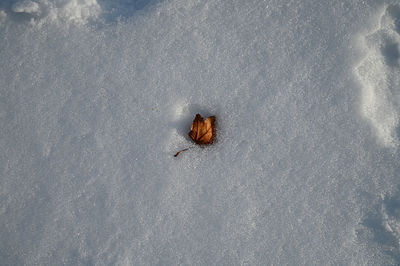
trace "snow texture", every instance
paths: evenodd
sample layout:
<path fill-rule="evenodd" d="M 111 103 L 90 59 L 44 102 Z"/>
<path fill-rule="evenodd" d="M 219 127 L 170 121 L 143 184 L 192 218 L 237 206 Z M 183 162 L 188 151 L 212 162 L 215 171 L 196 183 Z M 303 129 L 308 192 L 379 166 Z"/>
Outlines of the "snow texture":
<path fill-rule="evenodd" d="M 362 104 L 362 112 L 365 117 L 369 119 L 376 130 L 379 138 L 382 143 L 387 146 L 398 146 L 399 142 L 398 137 L 399 128 L 400 92 L 400 12 L 400 7 L 393 5 L 384 8 L 382 13 L 379 17 L 379 22 L 378 27 L 365 35 L 364 42 L 367 51 L 367 55 L 360 65 L 356 68 L 356 72 L 362 84 L 362 90 L 361 94 Z"/>
<path fill-rule="evenodd" d="M 400 264 L 400 212 L 399 113 L 400 3 L 396 1 L 362 0 L 329 1 L 253 0 L 166 0 L 162 1 L 94 0 L 24 0 L 0 2 L 0 195 L 0 265 L 396 265 Z M 196 113 L 217 116 L 217 143 L 207 148 L 196 147 L 186 135 Z M 187 147 L 194 147 L 174 158 L 176 151 Z"/>
<path fill-rule="evenodd" d="M 39 25 L 45 21 L 62 24 L 69 23 L 82 24 L 86 24 L 89 19 L 97 18 L 100 13 L 100 7 L 96 0 L 52 0 L 54 1 L 46 0 L 20 0 L 12 4 L 11 9 L 12 13 L 20 13 L 22 17 L 31 18 L 31 22 Z"/>

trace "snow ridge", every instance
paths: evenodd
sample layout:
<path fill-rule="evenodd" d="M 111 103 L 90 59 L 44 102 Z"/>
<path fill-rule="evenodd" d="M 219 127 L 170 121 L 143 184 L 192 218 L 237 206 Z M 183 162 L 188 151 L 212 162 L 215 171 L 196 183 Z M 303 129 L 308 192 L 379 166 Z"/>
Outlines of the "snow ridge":
<path fill-rule="evenodd" d="M 355 72 L 362 86 L 361 93 L 361 112 L 371 123 L 381 143 L 387 147 L 395 147 L 399 145 L 398 132 L 399 128 L 400 82 L 400 52 L 399 48 L 400 40 L 400 6 L 395 5 L 391 5 L 385 7 L 380 17 L 378 27 L 364 35 L 362 41 L 367 53 L 365 57 L 356 68 Z"/>
<path fill-rule="evenodd" d="M 23 15 L 30 19 L 32 24 L 38 24 L 40 25 L 47 21 L 55 23 L 62 23 L 85 24 L 91 19 L 97 18 L 101 12 L 100 6 L 96 0 L 67 0 L 69 1 L 61 0 L 52 1 L 46 0 L 20 0 L 13 4 L 11 8 L 11 12 Z"/>

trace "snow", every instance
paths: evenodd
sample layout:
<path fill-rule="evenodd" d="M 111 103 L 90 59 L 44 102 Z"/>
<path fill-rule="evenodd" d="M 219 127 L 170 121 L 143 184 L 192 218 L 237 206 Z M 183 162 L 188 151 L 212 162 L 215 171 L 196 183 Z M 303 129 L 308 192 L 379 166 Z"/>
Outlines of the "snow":
<path fill-rule="evenodd" d="M 31 1 L 28 0 L 24 1 L 16 2 L 12 7 L 12 11 L 18 13 L 23 13 L 34 14 L 39 12 L 39 7 L 38 3 Z"/>
<path fill-rule="evenodd" d="M 38 0 L 34 1 L 28 0 L 21 0 L 13 3 L 11 7 L 11 12 L 18 13 L 23 13 L 27 17 L 32 16 L 32 22 L 37 25 L 41 25 L 45 21 L 62 24 L 69 23 L 82 24 L 86 24 L 88 20 L 97 18 L 100 13 L 100 7 L 96 0 L 55 0 L 51 1 L 47 0 Z"/>
<path fill-rule="evenodd" d="M 25 0 L 2 2 L 0 7 L 0 196 L 0 262 L 5 265 L 156 265 L 266 265 L 398 265 L 400 261 L 399 65 L 400 3 L 396 1 L 288 1 L 169 0 L 165 1 Z M 218 129 L 217 142 L 208 148 L 197 148 L 186 135 L 196 113 L 217 116 Z M 174 158 L 176 152 L 187 147 L 194 147 Z"/>
<path fill-rule="evenodd" d="M 356 73 L 359 77 L 362 87 L 361 97 L 362 101 L 362 112 L 365 117 L 370 120 L 373 126 L 376 130 L 379 138 L 384 145 L 393 147 L 399 145 L 398 134 L 399 119 L 400 95 L 399 87 L 400 85 L 400 52 L 399 48 L 400 40 L 400 26 L 399 22 L 400 16 L 400 6 L 392 5 L 394 6 L 385 6 L 379 17 L 378 27 L 365 35 L 363 45 L 366 47 L 367 55 L 356 69 Z"/>

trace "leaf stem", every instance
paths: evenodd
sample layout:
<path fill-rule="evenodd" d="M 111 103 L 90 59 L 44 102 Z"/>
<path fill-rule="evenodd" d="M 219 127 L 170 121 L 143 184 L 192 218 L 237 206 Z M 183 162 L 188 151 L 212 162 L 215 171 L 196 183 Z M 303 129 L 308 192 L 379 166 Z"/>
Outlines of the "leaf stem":
<path fill-rule="evenodd" d="M 176 157 L 181 153 L 191 148 L 186 148 L 184 149 L 183 149 L 178 152 L 173 156 Z"/>

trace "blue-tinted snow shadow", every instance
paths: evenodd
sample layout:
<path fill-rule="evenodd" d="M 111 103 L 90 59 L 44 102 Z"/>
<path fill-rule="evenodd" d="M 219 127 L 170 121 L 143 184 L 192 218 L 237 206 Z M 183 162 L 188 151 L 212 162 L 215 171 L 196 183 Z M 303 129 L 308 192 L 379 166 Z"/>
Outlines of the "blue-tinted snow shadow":
<path fill-rule="evenodd" d="M 4 1 L 0 1 L 0 8 L 2 9 L 11 8 L 12 5 L 18 1 L 19 0 L 2 0 Z"/>
<path fill-rule="evenodd" d="M 382 251 L 388 255 L 400 266 L 400 248 L 399 241 L 396 229 L 400 223 L 400 186 L 397 193 L 391 196 L 385 196 L 381 203 L 377 206 L 373 212 L 369 212 L 365 217 L 362 223 L 365 229 L 369 231 L 372 236 L 372 240 L 376 245 L 380 247 Z M 397 224 L 393 227 L 392 223 Z M 391 223 L 388 226 L 387 223 Z"/>
<path fill-rule="evenodd" d="M 164 0 L 114 0 L 116 1 L 110 0 L 96 0 L 101 7 L 102 11 L 102 16 L 106 23 L 110 23 L 115 22 L 121 20 L 125 20 L 134 17 L 138 13 L 146 13 L 159 2 Z"/>
<path fill-rule="evenodd" d="M 384 46 L 382 50 L 382 54 L 384 57 L 387 64 L 392 67 L 399 67 L 400 51 L 399 44 L 397 43 L 388 43 L 388 44 Z"/>
<path fill-rule="evenodd" d="M 18 0 L 3 0 L 5 1 L 0 1 L 0 10 L 3 10 L 7 15 L 7 19 L 9 19 L 12 21 L 21 23 L 29 21 L 32 19 L 38 19 L 39 17 L 38 15 L 34 13 L 18 12 L 14 12 L 12 11 L 12 7 L 16 2 L 17 4 Z"/>
<path fill-rule="evenodd" d="M 400 35 L 400 6 L 398 5 L 390 5 L 387 9 L 389 13 L 393 19 L 393 21 L 394 21 L 397 33 L 399 33 Z"/>
<path fill-rule="evenodd" d="M 400 126 L 398 127 L 397 128 L 397 139 L 400 140 Z"/>
<path fill-rule="evenodd" d="M 97 1 L 101 8 L 101 13 L 100 20 L 96 21 L 89 21 L 96 25 L 104 21 L 106 24 L 128 19 L 133 17 L 137 14 L 143 14 L 147 12 L 158 3 L 164 1 L 162 0 L 98 0 Z M 47 10 L 43 10 L 39 13 L 13 12 L 12 7 L 19 0 L 5 0 L 0 2 L 0 10 L 4 10 L 10 20 L 21 23 L 29 21 L 33 19 L 39 19 L 46 16 Z"/>
<path fill-rule="evenodd" d="M 369 213 L 365 219 L 364 218 L 363 225 L 365 226 L 372 230 L 373 236 L 373 240 L 377 243 L 382 246 L 389 246 L 393 247 L 398 248 L 398 244 L 396 239 L 391 233 L 386 230 L 382 223 L 383 223 L 382 217 L 379 216 L 372 213 Z"/>

